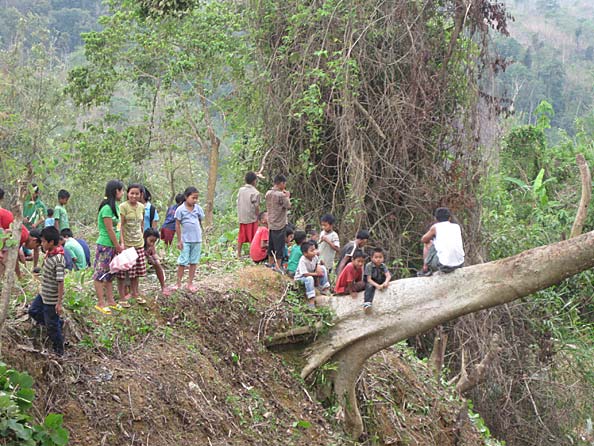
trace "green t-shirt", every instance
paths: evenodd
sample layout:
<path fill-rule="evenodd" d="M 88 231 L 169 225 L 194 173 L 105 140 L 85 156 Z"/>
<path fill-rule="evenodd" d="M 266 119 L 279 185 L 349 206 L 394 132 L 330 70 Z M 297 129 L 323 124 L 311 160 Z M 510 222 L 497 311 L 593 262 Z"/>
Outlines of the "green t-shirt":
<path fill-rule="evenodd" d="M 126 247 L 143 247 L 144 245 L 143 233 L 144 217 L 144 206 L 142 203 L 138 203 L 134 207 L 127 201 L 120 204 L 119 209 L 120 213 L 120 217 L 123 221 L 121 236 L 121 239 Z"/>
<path fill-rule="evenodd" d="M 84 250 L 77 240 L 72 238 L 68 238 L 64 245 L 64 249 L 68 251 L 72 258 L 77 270 L 82 270 L 86 268 L 87 264 Z"/>
<path fill-rule="evenodd" d="M 35 225 L 41 222 L 45 222 L 45 220 L 47 213 L 47 208 L 40 198 L 37 198 L 35 201 L 31 200 L 23 204 L 23 216 L 29 220 L 25 225 L 30 231 Z"/>
<path fill-rule="evenodd" d="M 104 218 L 111 218 L 113 223 L 113 227 L 115 232 L 116 237 L 119 241 L 120 223 L 119 216 L 114 214 L 109 204 L 105 204 L 100 210 L 98 214 L 98 224 L 99 236 L 96 243 L 101 245 L 111 247 L 115 247 L 110 239 L 108 232 L 104 222 Z"/>
<path fill-rule="evenodd" d="M 54 209 L 54 219 L 59 221 L 59 229 L 60 231 L 67 228 L 70 228 L 68 214 L 65 208 L 61 205 L 57 205 Z"/>
<path fill-rule="evenodd" d="M 299 262 L 299 261 L 302 256 L 302 252 L 300 246 L 294 245 L 291 249 L 287 266 L 287 270 L 292 273 L 294 273 L 297 269 Z"/>

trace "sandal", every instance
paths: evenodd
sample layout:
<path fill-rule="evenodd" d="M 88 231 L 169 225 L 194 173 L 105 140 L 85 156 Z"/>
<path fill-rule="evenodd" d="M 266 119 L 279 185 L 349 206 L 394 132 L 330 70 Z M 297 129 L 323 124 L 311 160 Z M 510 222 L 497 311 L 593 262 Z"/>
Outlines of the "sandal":
<path fill-rule="evenodd" d="M 107 315 L 111 315 L 112 313 L 111 309 L 108 307 L 100 307 L 99 305 L 95 305 L 95 309 L 103 314 Z"/>
<path fill-rule="evenodd" d="M 129 304 L 128 300 L 123 300 L 118 303 L 118 306 L 121 308 L 126 309 L 131 307 L 130 302 Z"/>
<path fill-rule="evenodd" d="M 147 301 L 143 298 L 139 296 L 135 298 L 136 303 L 141 304 L 139 305 L 143 305 L 147 303 Z"/>

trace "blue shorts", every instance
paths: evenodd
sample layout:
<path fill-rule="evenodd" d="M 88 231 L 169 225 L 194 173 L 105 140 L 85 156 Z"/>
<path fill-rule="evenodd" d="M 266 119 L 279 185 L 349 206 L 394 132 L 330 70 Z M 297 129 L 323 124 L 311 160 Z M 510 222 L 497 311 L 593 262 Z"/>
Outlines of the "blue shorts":
<path fill-rule="evenodd" d="M 201 250 L 201 242 L 183 242 L 183 248 L 179 256 L 177 261 L 178 265 L 185 266 L 198 264 L 200 260 Z"/>

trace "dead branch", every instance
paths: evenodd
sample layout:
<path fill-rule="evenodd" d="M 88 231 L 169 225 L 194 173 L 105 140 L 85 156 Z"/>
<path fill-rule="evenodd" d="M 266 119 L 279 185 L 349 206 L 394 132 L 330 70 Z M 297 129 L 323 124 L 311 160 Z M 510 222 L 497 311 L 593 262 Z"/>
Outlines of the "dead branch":
<path fill-rule="evenodd" d="M 583 155 L 584 154 L 576 154 L 576 161 L 580 170 L 581 182 L 581 197 L 578 209 L 572 228 L 570 238 L 571 238 L 581 235 L 584 223 L 587 217 L 587 212 L 591 198 L 592 190 L 592 182 L 590 169 Z"/>
<path fill-rule="evenodd" d="M 462 355 L 461 376 L 455 387 L 459 394 L 465 393 L 486 380 L 486 375 L 488 368 L 501 350 L 499 343 L 499 336 L 495 334 L 491 341 L 488 353 L 478 365 L 474 367 L 470 374 L 466 371 L 465 356 L 464 349 L 462 349 Z"/>

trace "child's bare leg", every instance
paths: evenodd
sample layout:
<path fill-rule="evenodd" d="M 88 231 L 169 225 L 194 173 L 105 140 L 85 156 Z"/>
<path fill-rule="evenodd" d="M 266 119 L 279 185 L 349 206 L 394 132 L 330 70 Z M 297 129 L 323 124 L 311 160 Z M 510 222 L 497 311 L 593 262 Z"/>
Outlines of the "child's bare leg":
<path fill-rule="evenodd" d="M 131 285 L 130 283 L 132 297 L 136 298 L 139 297 L 139 278 L 137 277 L 130 279 Z"/>
<path fill-rule="evenodd" d="M 124 299 L 126 295 L 126 280 L 123 278 L 118 278 L 117 281 L 117 286 L 118 292 L 120 299 Z"/>
<path fill-rule="evenodd" d="M 110 280 L 109 282 L 105 282 L 105 296 L 107 305 L 112 306 L 112 305 L 116 305 L 116 303 L 113 296 L 113 288 L 112 283 Z"/>
<path fill-rule="evenodd" d="M 424 243 L 423 252 L 423 272 L 427 272 L 428 270 L 428 266 L 426 262 L 426 261 L 432 242 L 428 242 L 430 243 Z"/>
<path fill-rule="evenodd" d="M 93 281 L 94 286 L 97 296 L 98 302 L 98 306 L 102 308 L 106 306 L 106 303 L 104 297 L 104 283 L 100 281 L 96 280 Z"/>
<path fill-rule="evenodd" d="M 241 258 L 242 248 L 243 244 L 238 242 L 237 247 L 237 257 L 240 258 Z"/>
<path fill-rule="evenodd" d="M 165 276 L 163 268 L 158 261 L 156 262 L 155 262 L 153 266 L 154 266 L 156 273 L 158 279 L 162 290 L 165 288 Z"/>
<path fill-rule="evenodd" d="M 189 271 L 188 286 L 192 286 L 196 271 L 197 265 L 195 264 L 190 264 L 189 267 Z"/>
<path fill-rule="evenodd" d="M 177 274 L 177 287 L 180 288 L 181 288 L 181 283 L 183 278 L 184 270 L 184 266 L 182 265 L 178 265 Z"/>

